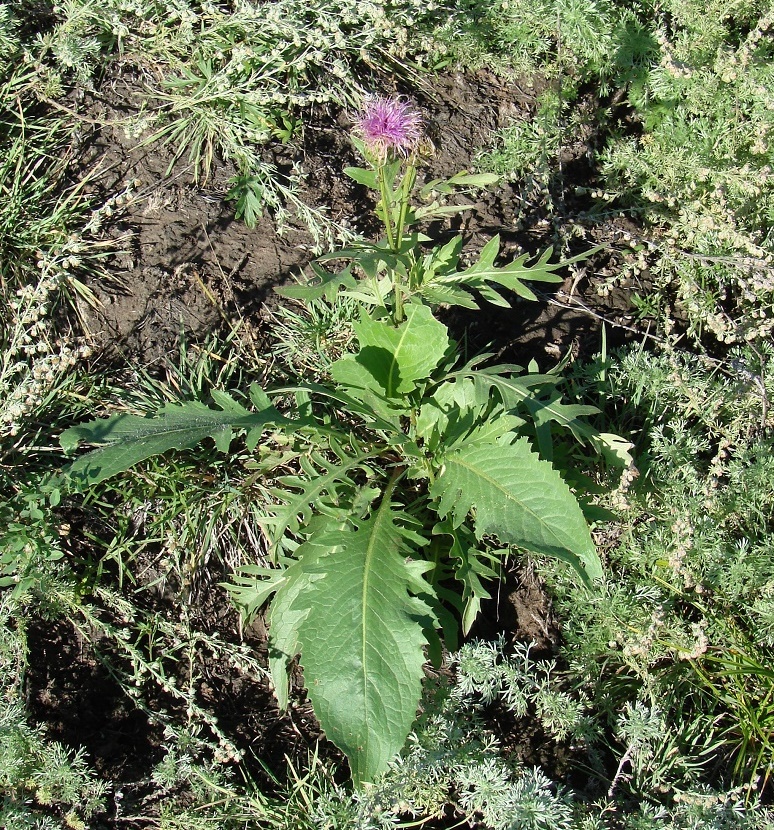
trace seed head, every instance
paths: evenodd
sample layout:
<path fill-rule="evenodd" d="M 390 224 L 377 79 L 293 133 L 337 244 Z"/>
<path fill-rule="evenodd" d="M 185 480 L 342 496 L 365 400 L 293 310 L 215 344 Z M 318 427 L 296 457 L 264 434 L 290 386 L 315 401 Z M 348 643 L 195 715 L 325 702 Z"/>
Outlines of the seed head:
<path fill-rule="evenodd" d="M 422 138 L 422 121 L 420 113 L 409 104 L 399 99 L 376 96 L 367 96 L 362 111 L 355 124 L 355 132 L 363 141 L 368 151 L 380 161 L 386 161 L 389 157 L 406 156 L 417 148 Z"/>

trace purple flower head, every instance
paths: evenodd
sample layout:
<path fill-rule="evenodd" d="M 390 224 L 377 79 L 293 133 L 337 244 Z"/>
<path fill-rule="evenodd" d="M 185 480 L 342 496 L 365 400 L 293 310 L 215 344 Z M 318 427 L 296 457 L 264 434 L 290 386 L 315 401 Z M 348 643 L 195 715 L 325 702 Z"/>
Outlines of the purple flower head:
<path fill-rule="evenodd" d="M 409 104 L 398 99 L 378 96 L 367 96 L 362 111 L 355 124 L 355 132 L 363 141 L 368 151 L 381 161 L 386 161 L 389 156 L 406 156 L 418 147 L 422 137 L 422 121 L 420 113 Z"/>

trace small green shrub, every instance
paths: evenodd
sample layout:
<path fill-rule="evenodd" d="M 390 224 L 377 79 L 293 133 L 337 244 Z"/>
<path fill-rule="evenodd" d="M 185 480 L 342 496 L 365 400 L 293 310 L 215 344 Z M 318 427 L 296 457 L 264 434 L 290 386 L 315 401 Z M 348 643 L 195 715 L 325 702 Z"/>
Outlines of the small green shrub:
<path fill-rule="evenodd" d="M 643 136 L 614 138 L 599 160 L 609 191 L 634 208 L 657 230 L 652 269 L 663 304 L 671 302 L 688 320 L 689 332 L 698 338 L 707 333 L 723 343 L 764 342 L 770 335 L 774 295 L 771 224 L 774 207 L 773 155 L 766 137 L 774 126 L 770 92 L 772 77 L 769 30 L 773 21 L 757 3 L 745 3 L 732 18 L 693 3 L 676 3 L 670 28 L 659 30 L 660 62 L 652 67 L 642 87 L 632 93 L 632 103 L 644 126 Z"/>
<path fill-rule="evenodd" d="M 768 137 L 774 127 L 771 93 L 772 83 L 771 12 L 766 3 L 746 0 L 729 15 L 723 5 L 676 0 L 665 5 L 577 2 L 544 5 L 533 0 L 496 7 L 474 3 L 471 14 L 482 19 L 480 34 L 472 26 L 455 35 L 455 23 L 449 23 L 450 38 L 463 63 L 493 53 L 510 65 L 509 39 L 527 47 L 525 56 L 517 48 L 513 60 L 520 70 L 549 80 L 548 90 L 541 95 L 533 117 L 517 121 L 496 135 L 494 149 L 481 155 L 481 167 L 528 180 L 536 178 L 541 199 L 550 209 L 553 193 L 561 183 L 558 148 L 585 133 L 596 161 L 598 180 L 590 182 L 587 192 L 600 201 L 587 218 L 621 212 L 644 222 L 640 255 L 626 265 L 621 277 L 647 269 L 648 296 L 641 300 L 666 335 L 681 327 L 697 342 L 762 343 L 771 337 L 774 302 L 774 250 L 771 236 L 774 157 Z M 586 84 L 603 95 L 593 114 L 572 106 Z"/>

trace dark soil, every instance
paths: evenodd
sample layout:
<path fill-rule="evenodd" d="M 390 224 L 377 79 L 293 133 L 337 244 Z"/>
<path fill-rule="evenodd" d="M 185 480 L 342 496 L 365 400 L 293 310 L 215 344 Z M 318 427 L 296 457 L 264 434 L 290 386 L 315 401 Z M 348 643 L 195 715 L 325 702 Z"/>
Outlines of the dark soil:
<path fill-rule="evenodd" d="M 101 305 L 81 309 L 95 343 L 114 360 L 154 368 L 175 353 L 181 333 L 194 342 L 229 320 L 242 319 L 260 329 L 262 305 L 273 301 L 272 289 L 303 271 L 314 256 L 312 236 L 302 225 L 292 226 L 280 237 L 271 216 L 265 215 L 253 230 L 234 218 L 233 206 L 223 201 L 233 169 L 221 161 L 206 182 L 194 183 L 191 168 L 182 161 L 170 166 L 173 151 L 127 138 L 120 120 L 139 108 L 143 95 L 140 83 L 128 72 L 106 79 L 100 90 L 79 104 L 86 116 L 81 137 L 81 171 L 92 171 L 90 186 L 96 197 L 113 195 L 128 181 L 137 180 L 136 197 L 105 224 L 107 235 L 123 241 L 124 252 L 110 264 L 111 281 L 91 284 Z M 586 152 L 592 136 L 578 136 L 563 151 L 563 174 L 551 182 L 556 210 L 550 215 L 522 182 L 509 183 L 467 199 L 476 208 L 433 230 L 440 237 L 462 229 L 473 253 L 495 234 L 501 234 L 504 260 L 522 251 L 538 253 L 569 238 L 568 254 L 603 246 L 540 303 L 515 302 L 512 310 L 488 307 L 477 313 L 450 314 L 448 322 L 473 350 L 494 346 L 500 359 L 551 367 L 568 352 L 588 356 L 600 349 L 600 324 L 606 320 L 609 346 L 635 335 L 629 290 L 602 291 L 607 277 L 617 272 L 627 247 L 619 240 L 630 229 L 620 218 L 583 227 L 583 239 L 568 232 L 590 208 L 574 190 L 595 180 Z M 128 699 L 96 650 L 65 623 L 40 622 L 32 630 L 27 694 L 34 716 L 65 744 L 86 749 L 89 762 L 124 795 L 123 810 L 148 809 L 150 771 L 164 754 L 163 728 Z M 301 768 L 322 735 L 299 685 L 291 712 L 280 716 L 267 682 L 235 673 L 231 665 L 202 654 L 198 701 L 216 715 L 221 727 L 247 756 L 250 770 L 261 784 L 272 785 L 262 766 L 282 778 L 286 755 Z M 436 149 L 424 174 L 431 179 L 473 167 L 476 152 L 490 143 L 493 131 L 517 117 L 529 117 L 534 104 L 532 91 L 482 72 L 476 76 L 443 75 L 418 96 Z M 273 159 L 280 170 L 299 160 L 306 171 L 303 197 L 309 204 L 324 206 L 335 221 L 359 216 L 360 229 L 369 229 L 369 195 L 341 173 L 343 166 L 356 163 L 348 138 L 349 123 L 346 113 L 320 109 L 307 122 L 299 142 L 276 150 Z M 523 573 L 510 576 L 487 606 L 473 635 L 535 641 L 539 650 L 550 654 L 561 636 L 544 589 L 532 576 Z M 218 590 L 194 614 L 204 627 L 233 640 L 240 636 L 239 624 L 226 596 Z M 510 724 L 511 737 L 503 740 L 526 761 L 561 769 L 561 758 L 547 755 L 542 737 L 525 730 L 524 724 Z M 265 650 L 265 632 L 259 624 L 246 634 L 259 653 Z M 323 753 L 340 758 L 335 749 L 323 743 Z M 151 696 L 148 705 L 171 705 Z"/>
<path fill-rule="evenodd" d="M 111 195 L 133 180 L 138 186 L 134 200 L 120 211 L 110 226 L 110 235 L 123 238 L 124 253 L 111 264 L 111 282 L 91 285 L 102 305 L 82 311 L 96 341 L 146 366 L 173 352 L 181 332 L 194 341 L 226 319 L 250 319 L 272 295 L 272 288 L 300 274 L 314 256 L 314 240 L 303 225 L 287 228 L 280 238 L 272 217 L 265 214 L 253 230 L 234 218 L 233 205 L 224 201 L 233 168 L 224 162 L 214 167 L 209 180 L 195 184 L 186 159 L 170 166 L 174 151 L 157 144 L 146 147 L 125 133 L 124 118 L 139 108 L 143 95 L 139 82 L 129 75 L 111 79 L 85 103 L 88 120 L 83 129 L 81 172 L 91 172 L 94 194 Z M 571 255 L 601 244 L 605 249 L 591 257 L 542 303 L 516 301 L 513 309 L 488 308 L 460 320 L 474 346 L 495 342 L 500 351 L 550 365 L 568 350 L 598 351 L 600 319 L 606 319 L 614 342 L 626 339 L 632 321 L 629 291 L 625 289 L 603 296 L 604 279 L 616 272 L 626 247 L 618 242 L 631 227 L 618 218 L 601 225 L 589 223 L 582 241 L 572 241 Z M 433 226 L 436 238 L 460 229 L 468 236 L 470 256 L 495 234 L 501 234 L 504 260 L 523 251 L 539 253 L 569 237 L 569 231 L 592 206 L 573 195 L 577 186 L 592 182 L 594 173 L 586 159 L 587 144 L 580 135 L 564 152 L 564 170 L 573 170 L 552 182 L 559 210 L 550 215 L 521 182 L 507 183 L 462 201 L 475 206 L 444 226 Z M 484 73 L 472 78 L 457 74 L 438 77 L 435 85 L 418 96 L 436 148 L 424 172 L 431 179 L 472 168 L 477 151 L 491 143 L 493 132 L 518 117 L 529 117 L 534 99 L 521 86 Z M 325 109 L 312 114 L 297 145 L 276 148 L 271 159 L 281 171 L 299 160 L 306 172 L 302 196 L 308 204 L 326 208 L 331 219 L 368 231 L 371 206 L 367 192 L 342 174 L 342 167 L 357 163 L 347 134 L 351 125 L 346 114 Z"/>
<path fill-rule="evenodd" d="M 26 680 L 27 702 L 33 717 L 46 724 L 50 737 L 72 747 L 83 747 L 88 753 L 90 761 L 101 775 L 113 781 L 134 780 L 148 773 L 149 766 L 160 761 L 163 754 L 161 729 L 142 713 L 114 680 L 98 656 L 99 642 L 82 638 L 69 622 L 39 622 L 31 627 L 28 633 L 30 657 Z"/>

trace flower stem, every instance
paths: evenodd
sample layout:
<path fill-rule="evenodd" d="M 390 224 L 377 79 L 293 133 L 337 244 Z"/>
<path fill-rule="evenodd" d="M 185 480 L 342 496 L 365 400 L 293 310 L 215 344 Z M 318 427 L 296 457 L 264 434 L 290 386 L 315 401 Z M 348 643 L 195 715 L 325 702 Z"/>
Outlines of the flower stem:
<path fill-rule="evenodd" d="M 396 236 L 397 228 L 393 228 L 392 215 L 393 194 L 389 190 L 384 172 L 384 164 L 379 164 L 377 168 L 377 174 L 387 240 L 391 253 L 399 254 L 402 231 Z M 390 269 L 394 298 L 394 312 L 393 317 L 395 324 L 403 321 L 403 298 L 399 275 L 395 269 Z M 401 227 L 400 215 L 405 223 L 405 199 L 401 205 L 399 217 L 399 227 Z"/>
<path fill-rule="evenodd" d="M 416 180 L 416 165 L 414 156 L 412 155 L 403 178 L 399 187 L 399 198 L 400 202 L 399 213 L 395 233 L 395 253 L 399 255 L 402 245 L 410 199 Z M 395 296 L 395 310 L 396 322 L 401 322 L 403 318 L 403 297 L 397 273 L 393 277 Z M 409 272 L 409 289 L 411 291 L 411 276 Z"/>
<path fill-rule="evenodd" d="M 401 193 L 400 198 L 400 207 L 398 220 L 396 228 L 395 241 L 397 248 L 394 252 L 399 253 L 405 228 L 410 198 L 416 182 L 417 169 L 413 154 L 407 167 L 400 189 Z"/>
<path fill-rule="evenodd" d="M 387 182 L 384 173 L 384 164 L 379 163 L 377 167 L 377 176 L 383 213 L 383 219 L 385 227 L 388 245 L 393 252 L 395 252 L 395 238 L 392 225 L 392 198 L 392 194 L 388 194 Z"/>

